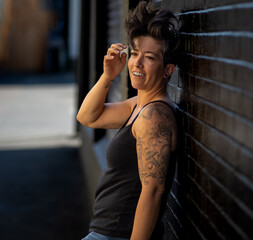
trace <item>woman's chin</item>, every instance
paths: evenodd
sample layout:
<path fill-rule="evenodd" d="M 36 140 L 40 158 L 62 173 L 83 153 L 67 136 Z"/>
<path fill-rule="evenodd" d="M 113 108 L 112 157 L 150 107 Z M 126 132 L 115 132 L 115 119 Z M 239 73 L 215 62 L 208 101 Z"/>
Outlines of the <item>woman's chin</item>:
<path fill-rule="evenodd" d="M 138 90 L 142 88 L 143 87 L 141 83 L 140 85 L 140 81 L 137 81 L 132 79 L 131 81 L 131 85 L 134 89 Z"/>
<path fill-rule="evenodd" d="M 132 88 L 137 89 L 135 90 L 140 90 L 142 88 L 137 84 L 131 84 Z"/>

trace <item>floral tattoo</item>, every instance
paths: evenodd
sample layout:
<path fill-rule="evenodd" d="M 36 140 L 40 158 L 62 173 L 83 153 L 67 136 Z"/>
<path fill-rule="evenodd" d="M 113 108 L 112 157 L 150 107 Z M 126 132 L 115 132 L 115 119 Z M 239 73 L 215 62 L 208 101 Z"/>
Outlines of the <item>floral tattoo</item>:
<path fill-rule="evenodd" d="M 151 178 L 156 179 L 159 184 L 164 184 L 166 179 L 166 175 L 168 166 L 171 147 L 171 143 L 172 129 L 175 124 L 171 113 L 165 105 L 156 103 L 157 104 L 150 104 L 140 113 L 139 118 L 142 118 L 146 120 L 146 124 L 151 126 L 144 129 L 147 129 L 141 134 L 137 137 L 137 150 L 139 165 L 139 173 L 141 181 L 145 184 L 149 184 L 149 179 Z"/>

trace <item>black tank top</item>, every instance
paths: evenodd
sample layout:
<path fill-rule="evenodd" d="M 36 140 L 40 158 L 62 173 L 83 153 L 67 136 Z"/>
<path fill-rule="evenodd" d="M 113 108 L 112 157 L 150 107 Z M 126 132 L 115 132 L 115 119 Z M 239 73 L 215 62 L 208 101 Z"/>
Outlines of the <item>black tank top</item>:
<path fill-rule="evenodd" d="M 100 180 L 95 196 L 94 211 L 94 215 L 91 221 L 90 230 L 107 236 L 113 237 L 130 238 L 132 230 L 135 212 L 141 191 L 141 184 L 139 176 L 137 155 L 136 148 L 136 140 L 132 133 L 132 126 L 139 114 L 139 112 L 132 123 L 126 126 L 127 123 L 133 113 L 133 111 L 126 122 L 114 137 L 108 147 L 107 154 L 107 168 Z M 170 107 L 166 102 L 160 101 L 164 103 Z M 164 211 L 163 206 L 160 211 Z M 167 201 L 161 201 L 165 203 Z"/>

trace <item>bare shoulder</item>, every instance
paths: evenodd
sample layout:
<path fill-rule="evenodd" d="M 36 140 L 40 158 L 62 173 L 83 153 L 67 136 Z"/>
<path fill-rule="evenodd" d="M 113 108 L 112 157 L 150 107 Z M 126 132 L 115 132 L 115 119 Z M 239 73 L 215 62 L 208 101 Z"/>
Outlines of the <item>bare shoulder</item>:
<path fill-rule="evenodd" d="M 136 138 L 140 137 L 151 138 L 155 137 L 159 141 L 165 141 L 170 143 L 172 152 L 176 148 L 177 134 L 177 126 L 175 116 L 172 110 L 168 105 L 163 102 L 153 102 L 144 107 L 141 111 L 135 123 L 133 131 Z"/>
<path fill-rule="evenodd" d="M 152 120 L 148 123 L 152 123 L 154 121 L 164 121 L 164 123 L 169 122 L 175 121 L 175 117 L 173 112 L 171 108 L 166 104 L 163 102 L 153 102 L 149 104 L 142 109 L 139 115 L 139 120 L 143 119 L 144 120 Z"/>
<path fill-rule="evenodd" d="M 166 126 L 172 129 L 176 128 L 176 121 L 175 116 L 172 110 L 172 108 L 163 102 L 152 102 L 143 108 L 140 113 L 138 117 L 137 122 L 143 127 L 147 126 L 145 127 L 157 126 L 157 125 L 166 127 Z"/>
<path fill-rule="evenodd" d="M 131 113 L 137 103 L 137 97 L 136 96 L 131 98 L 130 98 L 125 101 L 126 105 L 127 104 L 131 111 Z"/>

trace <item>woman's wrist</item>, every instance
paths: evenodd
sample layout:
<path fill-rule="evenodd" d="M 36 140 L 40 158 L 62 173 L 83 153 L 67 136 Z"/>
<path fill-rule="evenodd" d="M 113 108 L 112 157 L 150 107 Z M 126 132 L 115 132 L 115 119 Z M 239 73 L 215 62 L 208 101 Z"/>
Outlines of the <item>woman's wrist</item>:
<path fill-rule="evenodd" d="M 108 76 L 104 73 L 101 75 L 101 79 L 104 84 L 105 89 L 106 88 L 109 88 L 113 80 L 113 79 Z"/>

